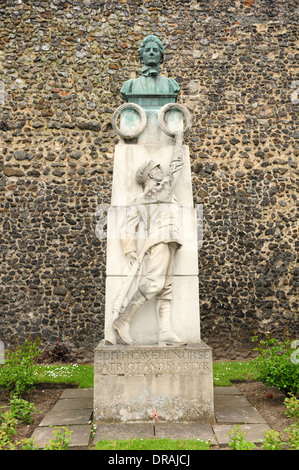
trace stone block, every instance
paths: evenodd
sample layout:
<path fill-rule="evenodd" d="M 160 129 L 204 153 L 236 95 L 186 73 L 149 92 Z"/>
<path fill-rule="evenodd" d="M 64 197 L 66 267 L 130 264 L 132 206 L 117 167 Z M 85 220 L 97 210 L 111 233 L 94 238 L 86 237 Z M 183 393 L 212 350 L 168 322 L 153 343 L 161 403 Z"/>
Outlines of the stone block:
<path fill-rule="evenodd" d="M 111 203 L 112 206 L 128 206 L 134 199 L 142 194 L 142 188 L 136 182 L 136 174 L 138 169 L 143 162 L 150 158 L 159 163 L 165 172 L 168 168 L 170 163 L 173 150 L 173 145 L 166 145 L 162 146 L 153 144 L 149 145 L 137 145 L 119 144 L 115 146 Z M 175 190 L 175 195 L 181 205 L 188 205 L 193 206 L 192 182 L 190 164 L 189 149 L 187 145 L 183 145 L 183 158 L 184 164 L 178 181 Z"/>
<path fill-rule="evenodd" d="M 64 410 L 50 411 L 43 419 L 39 425 L 40 427 L 47 426 L 62 426 L 74 424 L 75 425 L 88 424 L 91 418 L 92 414 L 92 408 L 85 408 L 83 409 L 70 409 Z"/>
<path fill-rule="evenodd" d="M 190 343 L 198 343 L 200 340 L 200 308 L 198 298 L 199 293 L 198 288 L 198 276 L 174 276 L 173 283 L 173 293 L 171 321 L 173 331 L 177 336 Z M 134 343 L 139 344 L 153 345 L 158 343 L 158 318 L 156 310 L 156 299 L 152 300 L 143 305 L 133 318 L 130 325 L 130 331 Z M 116 337 L 115 330 L 112 329 L 112 308 L 115 297 L 120 290 L 125 278 L 118 276 L 109 276 L 106 280 L 106 288 L 105 337 Z"/>
<path fill-rule="evenodd" d="M 215 444 L 216 442 L 212 427 L 210 424 L 191 423 L 164 423 L 159 421 L 155 423 L 155 435 L 152 422 L 142 423 L 122 423 L 98 424 L 94 439 L 94 443 L 103 440 L 137 439 L 151 439 L 155 437 L 158 439 L 168 438 L 169 439 L 194 439 L 210 441 L 211 444 Z"/>
<path fill-rule="evenodd" d="M 214 400 L 215 406 L 220 407 L 224 407 L 231 406 L 232 400 L 233 398 L 233 404 L 234 408 L 242 407 L 246 406 L 245 407 L 249 405 L 249 403 L 245 397 L 241 395 L 237 395 L 225 394 L 221 395 L 219 394 L 215 394 L 215 398 Z"/>
<path fill-rule="evenodd" d="M 193 422 L 210 423 L 214 422 L 213 380 L 212 367 L 212 353 L 211 348 L 201 341 L 200 343 L 181 347 L 133 346 L 108 346 L 100 344 L 95 350 L 94 407 L 94 420 L 100 422 L 121 422 L 149 420 L 153 413 L 157 412 L 161 421 L 180 422 L 184 421 Z"/>
<path fill-rule="evenodd" d="M 139 439 L 151 439 L 153 436 L 153 428 L 152 423 L 110 423 L 108 424 L 104 423 L 98 424 L 94 438 L 94 444 L 101 440 L 106 440 Z"/>
<path fill-rule="evenodd" d="M 238 423 L 243 422 L 244 424 L 263 423 L 267 424 L 265 420 L 254 407 L 250 406 L 218 406 L 215 410 L 215 417 L 218 423 Z"/>
<path fill-rule="evenodd" d="M 71 398 L 61 399 L 56 403 L 52 409 L 52 411 L 65 410 L 76 410 L 80 409 L 93 408 L 93 401 L 91 397 L 83 397 L 79 398 Z"/>
<path fill-rule="evenodd" d="M 71 398 L 93 398 L 93 389 L 91 388 L 85 388 L 79 389 L 75 388 L 71 388 L 69 389 L 65 389 L 62 393 L 60 398 L 62 399 Z"/>
<path fill-rule="evenodd" d="M 218 395 L 242 395 L 242 392 L 235 386 L 215 386 L 214 389 L 214 393 L 215 397 Z"/>

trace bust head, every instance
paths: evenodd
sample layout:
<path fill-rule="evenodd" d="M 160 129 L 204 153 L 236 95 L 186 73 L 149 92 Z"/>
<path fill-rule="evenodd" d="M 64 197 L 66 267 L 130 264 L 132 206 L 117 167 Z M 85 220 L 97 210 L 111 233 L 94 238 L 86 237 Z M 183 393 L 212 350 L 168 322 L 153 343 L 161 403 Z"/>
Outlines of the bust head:
<path fill-rule="evenodd" d="M 161 65 L 164 60 L 164 47 L 161 41 L 154 35 L 149 35 L 143 39 L 138 50 L 140 61 L 142 65 L 141 76 L 136 78 L 127 80 L 123 85 L 121 89 L 122 98 L 126 101 L 132 100 L 132 94 L 139 99 L 139 96 L 146 97 L 147 103 L 151 103 L 153 93 L 164 105 L 165 100 L 160 96 L 172 95 L 175 97 L 178 95 L 180 88 L 179 84 L 172 78 L 160 75 L 161 71 Z"/>
<path fill-rule="evenodd" d="M 153 35 L 148 35 L 142 42 L 138 50 L 139 57 L 142 64 L 152 66 L 158 65 L 163 63 L 164 59 L 164 47 L 161 41 L 157 37 Z"/>

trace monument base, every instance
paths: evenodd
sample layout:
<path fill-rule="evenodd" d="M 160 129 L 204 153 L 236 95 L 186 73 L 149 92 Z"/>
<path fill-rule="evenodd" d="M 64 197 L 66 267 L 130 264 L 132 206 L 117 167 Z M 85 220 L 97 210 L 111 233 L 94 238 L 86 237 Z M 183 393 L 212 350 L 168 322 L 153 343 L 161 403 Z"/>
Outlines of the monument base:
<path fill-rule="evenodd" d="M 94 420 L 100 422 L 112 422 L 145 421 L 152 419 L 153 413 L 157 413 L 159 420 L 164 421 L 176 422 L 180 421 L 210 423 L 214 422 L 212 351 L 203 341 L 185 346 L 172 346 L 160 347 L 156 345 L 142 346 L 105 345 L 101 343 L 95 348 L 94 369 Z"/>

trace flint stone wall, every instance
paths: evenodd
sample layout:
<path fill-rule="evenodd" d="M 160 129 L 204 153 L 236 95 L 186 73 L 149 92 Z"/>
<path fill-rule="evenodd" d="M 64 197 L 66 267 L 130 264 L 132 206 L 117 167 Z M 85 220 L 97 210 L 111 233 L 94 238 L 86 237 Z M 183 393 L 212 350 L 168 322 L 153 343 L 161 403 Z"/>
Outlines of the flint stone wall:
<path fill-rule="evenodd" d="M 0 126 L 1 294 L 0 339 L 7 345 L 14 345 L 28 337 L 40 337 L 48 348 L 59 340 L 88 358 L 103 336 L 104 318 L 106 240 L 95 237 L 98 205 L 110 203 L 114 146 L 118 140 L 111 126 L 112 113 L 121 102 L 120 87 L 126 79 L 135 77 L 140 71 L 137 49 L 142 39 L 153 32 L 164 41 L 166 52 L 162 72 L 176 79 L 181 87 L 180 101 L 193 112 L 193 130 L 186 141 L 191 153 L 194 203 L 204 205 L 204 242 L 199 254 L 199 283 L 202 339 L 213 348 L 213 358 L 245 357 L 251 351 L 251 338 L 255 332 L 285 337 L 286 333 L 295 334 L 297 307 L 296 275 L 297 205 L 296 182 L 298 178 L 298 100 L 299 83 L 296 68 L 298 49 L 296 2 L 280 0 L 140 1 L 53 0 L 45 1 L 0 0 Z"/>

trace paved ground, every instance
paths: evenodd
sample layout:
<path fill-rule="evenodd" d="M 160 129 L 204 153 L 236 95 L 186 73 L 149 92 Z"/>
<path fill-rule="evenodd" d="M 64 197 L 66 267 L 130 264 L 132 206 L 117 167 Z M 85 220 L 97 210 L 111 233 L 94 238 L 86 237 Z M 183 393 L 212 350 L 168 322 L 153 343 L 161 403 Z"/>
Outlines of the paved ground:
<path fill-rule="evenodd" d="M 72 431 L 70 449 L 87 449 L 101 439 L 115 439 L 148 438 L 153 437 L 153 429 L 152 422 L 140 423 L 98 424 L 92 422 L 93 404 L 93 389 L 67 389 L 62 394 L 60 398 L 53 408 L 43 419 L 33 433 L 35 439 L 41 447 L 52 438 L 55 430 L 52 426 L 63 426 Z M 209 440 L 212 445 L 227 445 L 229 438 L 228 433 L 235 425 L 239 425 L 241 430 L 245 431 L 245 438 L 253 442 L 258 442 L 263 439 L 264 432 L 271 428 L 258 412 L 247 400 L 237 388 L 233 387 L 214 387 L 215 424 L 185 423 L 165 423 L 159 422 L 156 426 L 156 437 L 160 438 Z"/>

